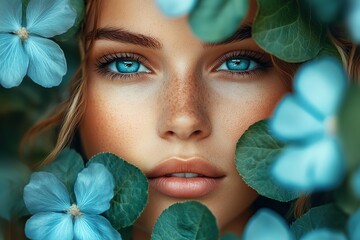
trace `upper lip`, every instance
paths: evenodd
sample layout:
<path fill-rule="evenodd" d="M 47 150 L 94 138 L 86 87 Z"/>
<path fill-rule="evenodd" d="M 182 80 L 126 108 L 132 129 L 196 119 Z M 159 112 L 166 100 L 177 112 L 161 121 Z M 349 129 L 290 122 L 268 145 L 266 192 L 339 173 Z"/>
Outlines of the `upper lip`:
<path fill-rule="evenodd" d="M 150 178 L 154 178 L 161 177 L 169 175 L 176 173 L 193 173 L 198 174 L 203 176 L 201 177 L 217 178 L 224 177 L 225 173 L 221 169 L 210 162 L 202 158 L 196 157 L 184 159 L 180 158 L 173 157 L 161 163 L 154 168 L 148 172 L 147 177 Z"/>

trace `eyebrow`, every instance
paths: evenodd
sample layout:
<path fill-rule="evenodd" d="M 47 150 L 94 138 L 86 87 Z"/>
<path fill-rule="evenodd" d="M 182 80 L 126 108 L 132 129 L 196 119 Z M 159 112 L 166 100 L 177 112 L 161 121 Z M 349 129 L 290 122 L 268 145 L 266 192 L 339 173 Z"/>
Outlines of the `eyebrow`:
<path fill-rule="evenodd" d="M 157 49 L 161 49 L 162 45 L 160 41 L 155 38 L 141 34 L 137 33 L 131 32 L 122 28 L 106 27 L 98 28 L 90 32 L 86 35 L 86 41 L 91 39 L 96 40 L 108 40 L 115 41 L 132 44 L 148 48 Z M 227 44 L 229 43 L 241 41 L 246 39 L 251 38 L 252 29 L 250 25 L 242 25 L 232 36 L 220 42 L 212 43 L 202 43 L 203 47 L 207 48 Z"/>
<path fill-rule="evenodd" d="M 162 48 L 162 44 L 156 39 L 152 37 L 137 33 L 134 33 L 121 28 L 105 27 L 103 28 L 99 28 L 94 30 L 90 32 L 86 35 L 86 40 L 91 40 L 89 39 L 98 40 L 108 40 L 115 41 L 137 45 L 142 46 L 148 48 L 158 49 Z"/>

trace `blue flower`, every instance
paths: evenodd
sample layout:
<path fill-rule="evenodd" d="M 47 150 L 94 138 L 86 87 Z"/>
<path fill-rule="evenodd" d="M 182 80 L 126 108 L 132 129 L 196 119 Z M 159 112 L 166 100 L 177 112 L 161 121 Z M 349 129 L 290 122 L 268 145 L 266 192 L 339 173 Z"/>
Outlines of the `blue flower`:
<path fill-rule="evenodd" d="M 76 18 L 76 14 L 69 4 L 69 0 L 30 0 L 26 10 L 26 21 L 22 19 L 22 0 L 0 0 L 0 84 L 7 88 L 18 86 L 22 81 L 26 74 L 35 82 L 44 87 L 51 87 L 59 85 L 67 70 L 66 62 L 64 54 L 60 47 L 54 42 L 46 38 L 55 36 L 66 32 L 74 23 Z M 26 22 L 26 27 L 23 23 Z"/>
<path fill-rule="evenodd" d="M 72 204 L 70 202 L 70 196 L 65 186 L 56 176 L 51 173 L 45 172 L 37 172 L 32 174 L 29 184 L 24 188 L 24 200 L 27 208 L 33 216 L 26 222 L 25 231 L 27 238 L 34 239 L 55 240 L 60 239 L 64 240 L 81 239 L 87 240 L 104 239 L 112 240 L 121 238 L 120 234 L 113 228 L 108 220 L 104 217 L 99 215 L 109 209 L 110 205 L 110 201 L 114 195 L 114 180 L 112 175 L 102 164 L 92 163 L 78 174 L 74 187 L 76 202 Z"/>
<path fill-rule="evenodd" d="M 360 0 L 352 0 L 350 1 L 349 2 L 349 8 L 347 16 L 347 23 L 348 29 L 349 29 L 352 36 L 353 41 L 357 42 L 355 43 L 360 43 Z"/>
<path fill-rule="evenodd" d="M 279 240 L 295 240 L 295 237 L 288 226 L 288 225 L 282 217 L 273 211 L 268 209 L 260 209 L 249 221 L 244 231 L 244 240 L 270 240 L 274 239 Z M 320 228 L 315 230 L 310 231 L 300 238 L 300 240 L 316 240 L 320 239 L 337 240 L 347 240 L 346 236 L 342 233 L 330 229 L 324 228 Z"/>
<path fill-rule="evenodd" d="M 309 192 L 307 191 L 331 189 L 337 186 L 343 178 L 345 167 L 342 151 L 336 133 L 336 114 L 344 94 L 347 87 L 347 79 L 341 65 L 335 60 L 331 58 L 324 58 L 303 65 L 294 78 L 294 92 L 284 97 L 278 105 L 270 122 L 270 129 L 275 137 L 282 141 L 289 143 L 283 150 L 274 163 L 272 170 L 272 174 L 279 183 L 292 189 Z"/>
<path fill-rule="evenodd" d="M 176 0 L 156 0 L 156 2 L 160 9 L 166 16 L 173 17 L 179 17 L 183 15 L 185 15 L 191 12 L 191 10 L 195 7 L 197 0 L 180 0 L 182 1 Z"/>
<path fill-rule="evenodd" d="M 261 240 L 268 240 L 272 239 L 283 240 L 294 240 L 295 238 L 289 229 L 288 225 L 283 218 L 273 211 L 269 209 L 264 208 L 259 210 L 248 222 L 244 231 L 244 240 L 254 240 L 252 239 Z"/>

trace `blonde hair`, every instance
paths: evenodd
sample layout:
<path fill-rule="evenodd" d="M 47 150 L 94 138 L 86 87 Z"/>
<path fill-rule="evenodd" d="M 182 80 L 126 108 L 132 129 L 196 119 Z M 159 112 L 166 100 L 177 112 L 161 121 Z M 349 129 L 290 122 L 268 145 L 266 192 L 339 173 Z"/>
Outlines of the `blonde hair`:
<path fill-rule="evenodd" d="M 96 10 L 100 8 L 101 0 L 92 0 L 87 2 L 86 6 L 85 23 L 81 31 L 80 46 L 82 62 L 73 79 L 70 88 L 70 97 L 56 109 L 53 115 L 35 124 L 26 134 L 21 145 L 24 147 L 26 142 L 35 137 L 40 133 L 56 127 L 60 129 L 55 147 L 45 160 L 40 164 L 43 165 L 49 163 L 56 157 L 63 148 L 70 144 L 84 113 L 86 106 L 86 82 L 87 77 L 84 70 L 86 66 L 86 54 L 92 47 L 93 39 L 85 39 L 84 33 L 89 32 L 97 27 L 98 12 Z M 345 68 L 350 78 L 360 80 L 360 56 L 358 47 L 346 39 L 346 34 L 339 29 L 343 28 L 337 26 L 329 29 L 328 33 L 329 37 L 336 47 L 341 57 Z M 274 67 L 281 73 L 286 83 L 291 87 L 291 80 L 299 65 L 285 62 L 271 55 Z M 293 213 L 295 217 L 299 217 L 310 208 L 310 196 L 301 196 L 295 203 L 293 209 Z"/>

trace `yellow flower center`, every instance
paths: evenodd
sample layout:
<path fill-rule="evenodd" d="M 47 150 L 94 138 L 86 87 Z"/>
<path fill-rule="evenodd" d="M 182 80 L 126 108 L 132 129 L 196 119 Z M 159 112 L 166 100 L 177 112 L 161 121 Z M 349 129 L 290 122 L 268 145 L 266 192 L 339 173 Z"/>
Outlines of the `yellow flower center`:
<path fill-rule="evenodd" d="M 75 204 L 72 204 L 70 208 L 68 209 L 67 213 L 71 215 L 72 215 L 73 219 L 75 219 L 81 216 L 83 214 L 80 211 L 79 207 Z"/>
<path fill-rule="evenodd" d="M 337 129 L 337 120 L 335 116 L 332 116 L 325 119 L 325 126 L 326 132 L 330 135 L 336 135 Z"/>
<path fill-rule="evenodd" d="M 28 39 L 29 35 L 29 33 L 25 27 L 23 27 L 18 31 L 16 33 L 22 41 L 26 41 Z"/>

